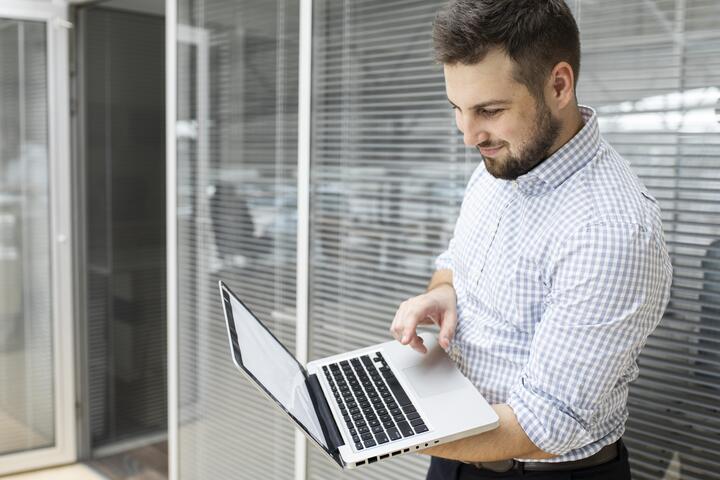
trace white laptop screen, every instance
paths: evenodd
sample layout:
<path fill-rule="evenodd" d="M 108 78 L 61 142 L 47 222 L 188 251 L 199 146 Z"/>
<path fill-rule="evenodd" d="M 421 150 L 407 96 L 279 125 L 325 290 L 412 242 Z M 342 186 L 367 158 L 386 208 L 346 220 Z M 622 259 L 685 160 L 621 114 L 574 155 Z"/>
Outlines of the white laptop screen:
<path fill-rule="evenodd" d="M 233 294 L 227 296 L 230 300 L 235 331 L 236 336 L 242 365 L 273 398 L 304 427 L 306 431 L 327 449 L 327 443 L 306 384 L 304 372 L 298 362 L 286 349 Z"/>

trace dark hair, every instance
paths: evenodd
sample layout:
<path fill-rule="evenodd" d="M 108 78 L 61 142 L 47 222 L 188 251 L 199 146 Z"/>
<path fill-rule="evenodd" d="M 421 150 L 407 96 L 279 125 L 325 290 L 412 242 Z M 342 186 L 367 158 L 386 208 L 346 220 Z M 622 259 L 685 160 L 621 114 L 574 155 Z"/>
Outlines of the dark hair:
<path fill-rule="evenodd" d="M 578 27 L 570 10 L 563 0 L 451 0 L 436 16 L 433 28 L 433 40 L 436 60 L 442 64 L 453 65 L 457 63 L 471 65 L 480 62 L 492 48 L 502 48 L 515 63 L 514 79 L 525 86 L 536 99 L 542 99 L 543 87 L 549 73 L 558 62 L 565 61 L 573 68 L 576 88 L 580 65 L 580 44 Z"/>

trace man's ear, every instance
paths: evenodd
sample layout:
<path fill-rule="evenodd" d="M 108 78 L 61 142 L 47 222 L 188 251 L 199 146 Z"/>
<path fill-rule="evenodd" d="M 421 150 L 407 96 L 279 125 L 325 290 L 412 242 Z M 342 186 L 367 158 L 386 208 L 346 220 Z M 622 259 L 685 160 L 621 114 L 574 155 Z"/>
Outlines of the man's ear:
<path fill-rule="evenodd" d="M 547 93 L 549 102 L 551 102 L 557 110 L 562 110 L 575 100 L 574 73 L 572 68 L 569 63 L 563 61 L 555 65 L 552 70 L 548 82 L 549 88 Z"/>

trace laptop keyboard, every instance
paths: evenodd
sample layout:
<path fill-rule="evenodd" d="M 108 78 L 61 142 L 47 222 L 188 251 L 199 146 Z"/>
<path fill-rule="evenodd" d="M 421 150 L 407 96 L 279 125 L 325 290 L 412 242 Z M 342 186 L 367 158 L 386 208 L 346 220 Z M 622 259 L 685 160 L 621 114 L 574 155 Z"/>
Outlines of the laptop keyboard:
<path fill-rule="evenodd" d="M 323 370 L 357 449 L 361 450 L 428 431 L 427 427 L 380 352 L 373 357 L 367 355 L 324 366 Z"/>

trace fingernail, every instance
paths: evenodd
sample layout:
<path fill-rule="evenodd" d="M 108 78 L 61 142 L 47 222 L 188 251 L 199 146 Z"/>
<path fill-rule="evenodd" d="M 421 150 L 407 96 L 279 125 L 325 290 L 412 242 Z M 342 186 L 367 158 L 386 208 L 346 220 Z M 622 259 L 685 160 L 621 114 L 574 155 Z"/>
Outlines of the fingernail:
<path fill-rule="evenodd" d="M 404 343 L 408 341 L 409 340 L 409 336 L 407 335 L 405 335 L 403 336 L 401 341 Z"/>

